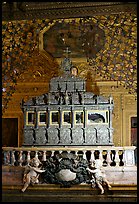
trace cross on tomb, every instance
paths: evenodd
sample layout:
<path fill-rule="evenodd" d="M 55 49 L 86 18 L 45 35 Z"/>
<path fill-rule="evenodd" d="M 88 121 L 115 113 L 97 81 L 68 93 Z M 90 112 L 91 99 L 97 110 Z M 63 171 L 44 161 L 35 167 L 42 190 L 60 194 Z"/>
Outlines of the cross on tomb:
<path fill-rule="evenodd" d="M 71 50 L 70 52 L 69 47 L 67 47 L 66 50 L 63 51 L 66 53 L 66 58 L 69 58 L 69 53 L 71 53 Z"/>

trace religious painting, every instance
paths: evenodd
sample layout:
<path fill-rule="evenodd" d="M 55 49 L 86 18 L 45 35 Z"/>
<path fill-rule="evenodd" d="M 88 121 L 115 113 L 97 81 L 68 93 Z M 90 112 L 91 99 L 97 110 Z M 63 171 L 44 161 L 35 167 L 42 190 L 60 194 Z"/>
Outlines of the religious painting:
<path fill-rule="evenodd" d="M 94 111 L 88 111 L 87 116 L 87 124 L 100 123 L 108 123 L 108 111 L 96 111 L 92 110 Z"/>
<path fill-rule="evenodd" d="M 48 53 L 54 57 L 59 58 L 63 57 L 63 55 L 67 47 L 68 47 L 71 52 L 70 55 L 72 57 L 84 57 L 88 56 L 95 57 L 97 53 L 101 50 L 105 43 L 105 32 L 95 23 L 92 20 L 88 21 L 80 20 L 80 22 L 77 22 L 74 20 L 70 22 L 67 22 L 63 20 L 64 21 L 56 21 L 54 25 L 50 27 L 50 29 L 43 33 L 43 49 Z"/>

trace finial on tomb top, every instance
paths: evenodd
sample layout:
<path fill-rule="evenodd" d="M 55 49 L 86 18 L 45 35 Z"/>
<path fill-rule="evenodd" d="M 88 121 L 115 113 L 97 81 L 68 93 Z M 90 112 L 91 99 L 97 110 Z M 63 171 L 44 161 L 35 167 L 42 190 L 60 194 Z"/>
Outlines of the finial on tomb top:
<path fill-rule="evenodd" d="M 67 47 L 66 50 L 63 51 L 67 54 L 66 55 L 62 62 L 61 63 L 61 69 L 64 70 L 65 74 L 70 74 L 71 72 L 71 67 L 73 66 L 71 61 L 69 57 L 69 55 L 71 52 L 69 49 L 69 47 Z"/>
<path fill-rule="evenodd" d="M 69 58 L 69 55 L 71 52 L 68 46 L 65 51 L 64 49 L 64 51 L 66 54 L 66 58 Z"/>

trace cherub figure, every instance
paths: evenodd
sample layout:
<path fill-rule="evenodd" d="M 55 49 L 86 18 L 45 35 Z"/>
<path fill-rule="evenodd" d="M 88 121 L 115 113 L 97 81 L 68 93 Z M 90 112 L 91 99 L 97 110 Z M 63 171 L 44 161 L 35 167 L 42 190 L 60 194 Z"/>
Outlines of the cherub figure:
<path fill-rule="evenodd" d="M 29 163 L 25 168 L 23 179 L 24 186 L 23 187 L 21 190 L 23 192 L 25 191 L 30 184 L 32 184 L 32 185 L 36 183 L 39 183 L 39 178 L 38 180 L 40 173 L 45 172 L 45 170 L 41 170 L 41 167 L 38 166 L 42 164 L 38 158 L 34 158 L 32 159 L 31 159 Z"/>
<path fill-rule="evenodd" d="M 95 178 L 95 182 L 100 190 L 101 190 L 101 194 L 104 194 L 104 189 L 102 185 L 103 182 L 106 183 L 108 188 L 109 188 L 110 190 L 111 186 L 106 178 L 105 172 L 106 171 L 102 170 L 102 161 L 99 159 L 97 159 L 93 161 L 89 164 L 89 168 L 88 166 L 87 169 L 89 172 L 90 174 L 91 172 L 92 180 L 93 182 Z"/>

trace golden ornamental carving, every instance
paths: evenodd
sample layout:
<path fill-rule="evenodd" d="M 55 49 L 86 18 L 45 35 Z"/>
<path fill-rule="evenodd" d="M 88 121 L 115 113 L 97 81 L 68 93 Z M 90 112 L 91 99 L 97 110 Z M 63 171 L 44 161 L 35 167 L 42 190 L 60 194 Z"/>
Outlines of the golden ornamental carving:
<path fill-rule="evenodd" d="M 52 77 L 57 76 L 59 73 L 59 66 L 55 59 L 51 59 L 53 58 L 48 54 L 47 53 L 43 54 L 42 52 L 36 52 L 38 51 L 34 52 L 30 60 L 31 62 L 31 63 L 26 69 L 19 77 L 17 82 L 40 82 L 41 79 L 41 82 L 45 82 L 49 81 Z"/>
<path fill-rule="evenodd" d="M 133 100 L 133 96 L 131 95 L 124 95 L 124 100 L 123 98 L 124 102 L 124 109 L 128 109 L 132 110 L 136 108 L 137 108 L 137 101 Z"/>
<path fill-rule="evenodd" d="M 44 83 L 43 85 L 43 82 L 41 86 L 37 85 L 34 83 L 30 84 L 32 85 L 24 86 L 20 86 L 19 88 L 17 84 L 17 88 L 15 93 L 20 95 L 22 92 L 23 96 L 25 94 L 26 96 L 26 93 L 38 93 L 36 94 L 40 93 L 47 92 L 49 88 L 48 85 L 49 84 Z"/>
<path fill-rule="evenodd" d="M 113 95 L 114 104 L 113 117 L 113 124 L 114 132 L 113 131 L 114 144 L 117 146 L 123 145 L 121 143 L 121 136 L 122 134 L 121 129 L 122 131 L 121 125 L 121 121 L 122 119 L 120 107 L 121 106 L 120 103 L 120 97 L 117 95 Z"/>

